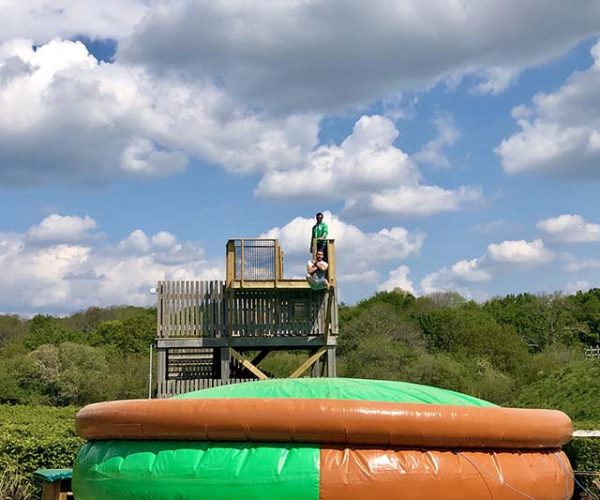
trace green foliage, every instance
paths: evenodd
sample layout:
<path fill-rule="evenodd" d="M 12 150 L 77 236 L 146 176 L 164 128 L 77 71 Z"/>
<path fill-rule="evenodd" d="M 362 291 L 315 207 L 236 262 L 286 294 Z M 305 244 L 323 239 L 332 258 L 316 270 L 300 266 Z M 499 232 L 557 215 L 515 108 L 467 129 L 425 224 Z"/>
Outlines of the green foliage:
<path fill-rule="evenodd" d="M 40 397 L 39 389 L 41 385 L 37 377 L 37 369 L 34 361 L 30 356 L 23 355 L 15 357 L 0 357 L 0 403 L 23 404 L 39 402 L 44 398 Z"/>
<path fill-rule="evenodd" d="M 287 377 L 305 361 L 308 357 L 307 353 L 303 353 L 284 351 L 270 353 L 264 360 L 260 362 L 260 369 L 265 371 L 276 378 L 283 378 Z M 310 373 L 309 369 L 306 373 Z"/>
<path fill-rule="evenodd" d="M 6 478 L 9 483 L 26 491 L 24 480 L 32 484 L 32 473 L 39 468 L 67 468 L 72 467 L 74 460 L 84 441 L 75 435 L 74 424 L 74 419 L 77 409 L 72 407 L 66 408 L 56 408 L 45 406 L 12 406 L 0 405 L 0 471 L 11 471 Z"/>
<path fill-rule="evenodd" d="M 447 291 L 445 292 L 436 292 L 417 298 L 415 304 L 415 310 L 421 312 L 447 308 L 455 308 L 467 303 L 466 299 L 456 292 Z"/>
<path fill-rule="evenodd" d="M 68 330 L 63 327 L 60 320 L 51 316 L 45 315 L 37 315 L 30 321 L 30 331 L 24 341 L 24 345 L 28 348 L 33 350 L 45 344 L 52 344 L 57 345 L 66 342 L 84 342 L 83 336 L 77 332 Z"/>
<path fill-rule="evenodd" d="M 574 296 L 569 297 L 568 301 L 573 307 L 573 315 L 577 323 L 576 333 L 581 341 L 589 346 L 600 345 L 600 289 L 595 288 L 585 292 L 578 291 Z"/>
<path fill-rule="evenodd" d="M 0 472 L 0 500 L 29 500 L 35 498 L 35 489 L 26 476 L 21 473 L 17 467 L 11 466 Z"/>
<path fill-rule="evenodd" d="M 37 370 L 37 375 L 42 385 L 44 392 L 52 404 L 60 405 L 81 404 L 102 400 L 105 387 L 104 383 L 109 372 L 110 367 L 103 350 L 87 346 L 67 342 L 56 346 L 48 344 L 41 346 L 29 355 L 34 359 Z"/>
<path fill-rule="evenodd" d="M 468 304 L 457 309 L 444 309 L 418 314 L 417 319 L 430 350 L 437 352 L 447 352 L 456 354 L 463 357 L 474 356 L 489 360 L 498 369 L 515 374 L 521 370 L 527 356 L 527 348 L 512 326 L 498 324 L 493 317 L 476 307 Z"/>
<path fill-rule="evenodd" d="M 340 318 L 342 322 L 351 320 L 362 312 L 370 308 L 375 305 L 389 305 L 397 313 L 402 313 L 414 305 L 416 299 L 413 295 L 406 291 L 400 289 L 396 289 L 389 292 L 385 291 L 376 293 L 373 297 L 360 301 L 356 306 L 352 307 L 344 306 L 340 308 Z"/>
<path fill-rule="evenodd" d="M 6 346 L 8 344 L 19 340 L 23 338 L 28 330 L 26 321 L 22 320 L 18 315 L 0 315 L 0 347 Z"/>
<path fill-rule="evenodd" d="M 568 457 L 574 470 L 576 479 L 587 489 L 597 497 L 600 496 L 600 440 L 597 438 L 575 438 L 563 448 Z M 600 422 L 596 422 L 595 429 L 600 428 Z M 586 474 L 579 474 L 576 472 L 583 472 Z M 595 472 L 597 474 L 587 474 Z"/>
<path fill-rule="evenodd" d="M 581 326 L 574 317 L 572 304 L 569 299 L 561 294 L 539 295 L 526 293 L 517 295 L 509 295 L 505 297 L 492 299 L 483 306 L 484 310 L 493 316 L 499 324 L 512 325 L 529 346 L 532 351 L 538 351 L 547 347 L 559 344 L 572 345 L 579 342 L 578 333 Z"/>
<path fill-rule="evenodd" d="M 67 329 L 75 331 L 79 331 L 86 335 L 91 333 L 102 323 L 108 321 L 123 321 L 135 317 L 145 316 L 156 317 L 156 311 L 152 308 L 146 308 L 131 306 L 115 306 L 106 308 L 91 307 L 84 311 L 78 312 L 68 317 L 61 319 L 61 324 Z"/>
<path fill-rule="evenodd" d="M 574 361 L 526 387 L 516 402 L 519 406 L 549 408 L 560 409 L 569 415 L 573 420 L 580 421 L 594 420 L 600 422 L 600 362 L 596 360 L 584 360 L 580 361 Z"/>
<path fill-rule="evenodd" d="M 147 352 L 150 344 L 154 341 L 156 330 L 156 318 L 148 314 L 144 314 L 131 317 L 124 320 L 111 320 L 100 323 L 89 336 L 89 343 L 93 346 L 111 346 L 123 353 L 140 353 Z"/>

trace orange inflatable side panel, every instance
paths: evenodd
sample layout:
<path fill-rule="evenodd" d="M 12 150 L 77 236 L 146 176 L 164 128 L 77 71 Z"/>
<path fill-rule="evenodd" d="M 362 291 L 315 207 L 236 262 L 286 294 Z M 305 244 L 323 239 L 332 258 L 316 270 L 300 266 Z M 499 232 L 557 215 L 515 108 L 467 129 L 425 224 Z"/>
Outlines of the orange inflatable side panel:
<path fill-rule="evenodd" d="M 559 411 L 504 408 L 340 400 L 275 398 L 237 399 L 189 399 L 116 401 L 90 405 L 81 410 L 76 417 L 76 425 L 79 435 L 87 439 L 166 439 L 183 440 L 330 443 L 338 443 L 387 447 L 434 448 L 472 448 L 527 449 L 556 448 L 567 442 L 572 434 L 572 425 L 568 416 Z"/>
<path fill-rule="evenodd" d="M 522 500 L 526 498 L 538 500 L 548 500 L 571 499 L 573 492 L 573 473 L 567 457 L 559 450 L 527 452 L 509 451 L 505 452 L 421 450 L 385 450 L 369 448 L 328 448 L 321 449 L 320 470 L 320 500 L 407 499 L 435 499 L 476 500 L 490 498 L 497 500 Z"/>

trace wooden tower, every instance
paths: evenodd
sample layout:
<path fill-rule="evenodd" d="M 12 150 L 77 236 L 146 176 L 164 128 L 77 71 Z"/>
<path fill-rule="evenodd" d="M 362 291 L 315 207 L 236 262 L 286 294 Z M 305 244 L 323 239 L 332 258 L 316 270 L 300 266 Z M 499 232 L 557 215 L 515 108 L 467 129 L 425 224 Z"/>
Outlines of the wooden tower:
<path fill-rule="evenodd" d="M 325 240 L 326 259 L 329 265 L 327 278 L 331 286 L 328 290 L 312 290 L 305 279 L 285 279 L 283 272 L 283 253 L 277 239 L 231 239 L 226 244 L 226 281 L 160 281 L 157 290 L 157 397 L 163 398 L 193 390 L 244 381 L 271 378 L 260 368 L 260 364 L 272 351 L 280 350 L 308 352 L 308 359 L 292 372 L 289 377 L 305 376 L 309 371 L 314 376 L 336 377 L 336 336 L 338 332 L 334 240 Z"/>

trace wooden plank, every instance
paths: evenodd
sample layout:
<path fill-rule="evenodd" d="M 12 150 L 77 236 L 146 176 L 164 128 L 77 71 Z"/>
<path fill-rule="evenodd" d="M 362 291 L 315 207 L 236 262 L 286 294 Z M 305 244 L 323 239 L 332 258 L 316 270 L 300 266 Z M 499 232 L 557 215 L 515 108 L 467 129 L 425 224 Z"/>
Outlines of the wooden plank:
<path fill-rule="evenodd" d="M 244 358 L 234 349 L 230 347 L 229 350 L 230 355 L 241 363 L 244 367 L 250 371 L 255 375 L 261 380 L 267 380 L 269 377 L 265 374 L 258 368 L 249 361 Z"/>
<path fill-rule="evenodd" d="M 220 370 L 221 380 L 228 380 L 230 377 L 230 353 L 229 348 L 219 348 L 220 356 Z"/>
<path fill-rule="evenodd" d="M 157 297 L 156 306 L 157 310 L 156 323 L 156 337 L 162 337 L 162 297 L 161 284 L 160 280 L 157 284 Z"/>
<path fill-rule="evenodd" d="M 328 273 L 328 280 L 331 285 L 336 286 L 336 268 L 335 247 L 335 243 L 333 239 L 329 239 L 327 242 L 327 251 Z"/>
<path fill-rule="evenodd" d="M 310 289 L 310 287 L 306 280 L 286 279 L 288 280 L 279 280 L 276 285 L 274 280 L 257 280 L 240 282 L 239 280 L 233 281 L 228 288 L 239 289 Z"/>
<path fill-rule="evenodd" d="M 335 295 L 335 291 L 334 287 L 330 287 L 327 294 L 328 296 L 327 301 L 325 321 L 323 333 L 325 337 L 325 344 L 328 341 L 332 315 L 333 301 Z"/>
<path fill-rule="evenodd" d="M 334 347 L 328 346 L 327 355 L 327 376 L 331 378 L 336 377 L 337 370 L 336 363 L 336 349 L 334 345 Z"/>
<path fill-rule="evenodd" d="M 311 356 L 303 363 L 293 372 L 289 376 L 289 378 L 298 378 L 314 363 L 327 351 L 327 346 L 322 346 L 318 351 Z"/>
<path fill-rule="evenodd" d="M 264 349 L 259 352 L 250 362 L 254 365 L 258 365 L 271 351 L 267 349 Z"/>

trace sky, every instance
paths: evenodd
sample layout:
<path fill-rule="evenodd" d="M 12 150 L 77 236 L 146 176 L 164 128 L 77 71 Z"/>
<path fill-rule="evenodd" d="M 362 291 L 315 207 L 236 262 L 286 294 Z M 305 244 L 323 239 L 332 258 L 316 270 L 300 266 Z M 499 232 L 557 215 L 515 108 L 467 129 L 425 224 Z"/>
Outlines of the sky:
<path fill-rule="evenodd" d="M 279 0 L 108 0 L 101 2 L 74 0 L 0 0 L 0 313 L 64 315 L 93 306 L 154 304 L 150 289 L 160 280 L 223 280 L 226 240 L 241 237 L 279 238 L 284 249 L 286 278 L 303 277 L 314 214 L 321 210 L 336 242 L 340 300 L 351 304 L 378 291 L 402 288 L 418 296 L 451 290 L 478 301 L 511 293 L 571 293 L 600 285 L 600 0 L 579 0 L 576 10 L 568 0 Z"/>

